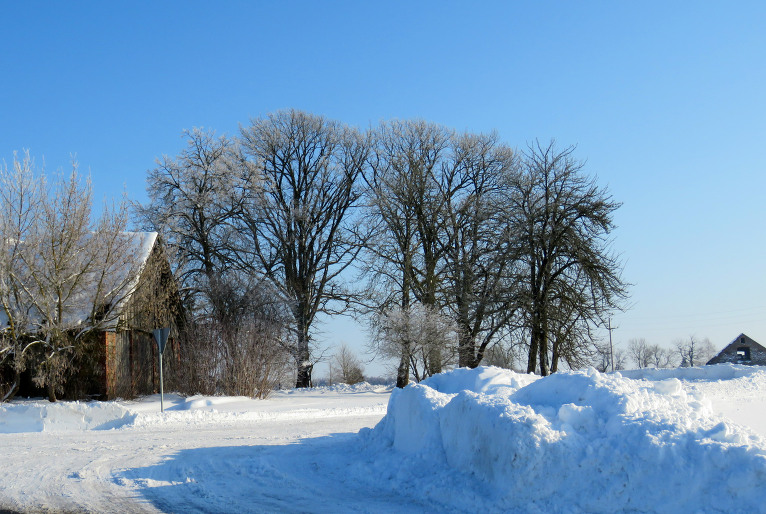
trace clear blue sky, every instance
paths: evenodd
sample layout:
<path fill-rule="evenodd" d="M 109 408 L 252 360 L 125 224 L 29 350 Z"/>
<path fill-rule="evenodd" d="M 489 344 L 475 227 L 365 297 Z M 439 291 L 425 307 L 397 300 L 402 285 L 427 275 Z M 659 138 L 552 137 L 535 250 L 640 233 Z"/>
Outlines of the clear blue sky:
<path fill-rule="evenodd" d="M 174 155 L 182 148 L 181 130 L 201 126 L 232 134 L 252 117 L 292 106 L 365 128 L 383 119 L 418 117 L 462 130 L 496 131 L 514 148 L 536 138 L 578 145 L 577 155 L 624 206 L 617 212 L 614 248 L 626 259 L 624 278 L 632 284 L 631 310 L 614 318 L 616 343 L 639 337 L 664 345 L 691 335 L 709 338 L 720 349 L 742 331 L 766 344 L 766 287 L 763 196 L 766 183 L 766 2 L 329 2 L 177 2 L 0 2 L 0 157 L 10 162 L 13 150 L 29 149 L 50 171 L 67 167 L 72 153 L 91 176 L 98 197 L 114 197 L 125 188 L 132 199 L 145 200 L 145 173 L 162 153 Z M 326 341 L 355 343 L 362 335 L 349 324 L 345 328 L 325 326 Z"/>

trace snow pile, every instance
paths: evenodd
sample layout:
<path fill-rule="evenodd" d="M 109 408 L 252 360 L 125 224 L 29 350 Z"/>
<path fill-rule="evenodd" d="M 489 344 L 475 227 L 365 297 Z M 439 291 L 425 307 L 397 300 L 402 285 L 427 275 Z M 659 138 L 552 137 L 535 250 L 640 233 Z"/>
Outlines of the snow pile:
<path fill-rule="evenodd" d="M 490 488 L 463 506 L 459 498 L 449 502 L 453 507 L 466 508 L 472 502 L 484 503 L 485 508 L 530 511 L 585 511 L 642 510 L 670 512 L 682 511 L 759 511 L 766 500 L 766 443 L 757 434 L 714 415 L 710 401 L 688 388 L 676 377 L 653 381 L 629 379 L 618 374 L 607 375 L 592 371 L 560 373 L 541 379 L 494 368 L 459 369 L 391 393 L 387 416 L 372 430 L 365 433 L 369 450 L 399 454 L 389 456 L 390 463 L 405 461 L 409 465 L 461 474 Z M 746 371 L 716 368 L 702 373 L 732 377 Z M 393 481 L 412 481 L 411 475 L 399 473 L 386 477 Z"/>
<path fill-rule="evenodd" d="M 47 402 L 31 401 L 20 401 L 0 405 L 0 433 L 41 432 L 46 432 L 80 430 L 106 430 L 125 426 L 134 422 L 136 415 L 120 405 L 110 402 L 64 402 L 51 404 Z"/>

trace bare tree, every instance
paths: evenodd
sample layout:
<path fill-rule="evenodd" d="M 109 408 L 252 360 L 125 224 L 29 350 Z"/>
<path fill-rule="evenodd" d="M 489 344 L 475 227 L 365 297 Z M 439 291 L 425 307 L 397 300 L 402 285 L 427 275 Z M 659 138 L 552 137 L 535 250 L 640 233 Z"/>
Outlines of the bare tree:
<path fill-rule="evenodd" d="M 621 264 L 609 250 L 609 235 L 613 228 L 612 214 L 620 206 L 592 180 L 582 175 L 583 164 L 572 158 L 573 147 L 558 151 L 553 143 L 543 147 L 538 143 L 528 148 L 523 157 L 521 173 L 510 175 L 506 217 L 513 230 L 511 237 L 517 244 L 520 274 L 518 279 L 523 288 L 520 304 L 521 316 L 530 334 L 527 372 L 539 371 L 544 376 L 550 372 L 550 343 L 553 325 L 564 327 L 576 319 L 589 325 L 601 325 L 608 310 L 619 307 L 619 302 L 625 295 L 625 286 L 620 277 Z M 577 291 L 577 298 L 564 310 L 555 307 L 569 291 Z M 569 313 L 569 318 L 557 319 L 556 315 Z M 573 282 L 581 287 L 572 287 Z"/>
<path fill-rule="evenodd" d="M 631 339 L 628 344 L 628 352 L 634 364 L 640 369 L 649 367 L 652 362 L 652 355 L 650 349 L 650 347 L 644 338 L 638 339 Z"/>
<path fill-rule="evenodd" d="M 651 365 L 657 368 L 667 368 L 675 366 L 674 357 L 674 353 L 669 349 L 656 344 L 654 345 L 648 345 L 647 348 L 648 358 Z"/>
<path fill-rule="evenodd" d="M 331 376 L 336 377 L 340 382 L 351 385 L 364 381 L 363 366 L 360 360 L 348 346 L 343 343 L 330 361 Z"/>
<path fill-rule="evenodd" d="M 449 157 L 452 132 L 441 126 L 420 121 L 394 121 L 381 124 L 374 134 L 374 145 L 370 157 L 371 172 L 368 178 L 368 206 L 375 230 L 367 245 L 370 275 L 374 285 L 381 284 L 384 294 L 375 302 L 378 314 L 398 306 L 406 313 L 414 302 L 436 309 L 440 277 L 439 267 L 443 251 L 442 236 L 443 214 L 445 203 L 441 190 L 441 171 Z M 396 387 L 405 387 L 408 382 L 414 341 L 399 338 L 400 347 Z M 425 358 L 432 361 L 428 368 L 438 372 L 443 360 L 438 347 L 433 347 Z"/>
<path fill-rule="evenodd" d="M 213 132 L 196 129 L 184 133 L 187 145 L 175 158 L 163 157 L 148 176 L 150 204 L 136 208 L 143 223 L 163 234 L 170 252 L 175 274 L 181 286 L 184 303 L 189 311 L 181 330 L 185 351 L 178 384 L 181 391 L 232 394 L 265 397 L 273 385 L 284 380 L 286 348 L 290 347 L 293 339 L 286 329 L 288 325 L 284 303 L 264 279 L 261 271 L 247 265 L 248 251 L 243 249 L 239 225 L 254 195 L 260 191 L 261 183 L 258 170 L 242 156 L 237 144 L 224 136 L 216 136 Z"/>
<path fill-rule="evenodd" d="M 193 310 L 200 308 L 204 311 L 212 307 L 205 293 L 210 291 L 208 284 L 232 269 L 237 259 L 235 253 L 235 219 L 241 214 L 247 188 L 257 187 L 257 174 L 240 156 L 234 143 L 224 136 L 216 136 L 214 132 L 194 129 L 183 133 L 187 146 L 174 158 L 163 156 L 157 163 L 157 167 L 148 173 L 147 181 L 148 205 L 134 205 L 138 218 L 145 227 L 160 233 L 167 248 L 185 305 Z"/>
<path fill-rule="evenodd" d="M 508 279 L 513 268 L 512 248 L 501 235 L 505 229 L 499 208 L 502 177 L 515 172 L 517 162 L 511 149 L 499 143 L 496 134 L 486 135 L 463 134 L 453 137 L 452 156 L 448 164 L 442 167 L 441 190 L 445 202 L 442 243 L 443 247 L 442 256 L 444 263 L 443 302 L 457 324 L 459 337 L 458 350 L 458 366 L 476 367 L 481 363 L 485 350 L 497 334 L 513 316 L 516 303 L 512 300 L 515 292 L 514 282 Z"/>
<path fill-rule="evenodd" d="M 248 282 L 248 277 L 241 277 L 239 283 L 229 275 L 226 282 L 218 278 L 213 281 L 205 293 L 218 307 L 207 316 L 198 315 L 188 321 L 182 335 L 186 356 L 183 360 L 178 383 L 180 390 L 192 393 L 212 394 L 241 395 L 265 399 L 275 387 L 288 377 L 290 354 L 285 350 L 290 335 L 287 330 L 285 305 L 261 283 Z"/>
<path fill-rule="evenodd" d="M 22 257 L 24 242 L 28 239 L 39 220 L 42 189 L 35 174 L 34 163 L 27 150 L 20 159 L 16 153 L 10 168 L 4 163 L 0 173 L 0 203 L 3 207 L 0 211 L 0 378 L 7 374 L 8 381 L 0 380 L 0 401 L 7 401 L 17 393 L 20 385 L 20 374 L 26 369 L 27 359 L 27 351 L 32 344 L 30 329 L 34 317 L 21 280 L 25 272 Z"/>
<path fill-rule="evenodd" d="M 374 316 L 371 325 L 371 340 L 375 350 L 385 356 L 398 359 L 401 355 L 404 347 L 410 351 L 406 356 L 409 371 L 418 382 L 439 372 L 455 356 L 458 336 L 457 328 L 451 319 L 432 307 L 418 303 L 414 303 L 405 309 L 395 306 Z M 438 363 L 438 370 L 432 367 L 435 346 L 439 348 L 439 354 L 446 360 Z"/>
<path fill-rule="evenodd" d="M 520 371 L 526 366 L 525 358 L 526 350 L 525 336 L 522 331 L 512 330 L 508 330 L 508 337 L 502 338 L 487 348 L 482 361 L 482 365 L 493 366 Z"/>
<path fill-rule="evenodd" d="M 350 215 L 360 196 L 358 181 L 364 170 L 368 149 L 367 141 L 356 131 L 322 117 L 291 109 L 251 121 L 251 126 L 241 128 L 241 144 L 250 161 L 263 177 L 263 186 L 248 190 L 249 200 L 246 211 L 239 218 L 239 232 L 247 236 L 246 243 L 240 247 L 240 256 L 247 255 L 246 264 L 265 275 L 290 307 L 295 334 L 295 344 L 292 350 L 297 370 L 296 387 L 310 387 L 313 364 L 311 354 L 311 328 L 318 312 L 332 313 L 343 311 L 349 294 L 341 288 L 340 275 L 350 264 L 361 248 L 356 241 L 354 223 Z"/>
<path fill-rule="evenodd" d="M 692 367 L 706 364 L 716 353 L 715 348 L 708 338 L 700 339 L 694 336 L 690 336 L 687 340 L 680 340 L 675 343 L 677 351 L 681 362 L 680 367 Z"/>
<path fill-rule="evenodd" d="M 82 181 L 74 163 L 71 175 L 58 177 L 50 189 L 42 172 L 37 173 L 27 155 L 20 163 L 15 156 L 13 171 L 9 176 L 5 167 L 3 181 L 10 188 L 3 194 L 9 202 L 10 215 L 3 216 L 3 288 L 2 295 L 4 316 L 13 327 L 11 331 L 4 331 L 4 338 L 16 345 L 12 353 L 18 358 L 24 354 L 32 364 L 36 384 L 47 388 L 49 399 L 55 401 L 69 376 L 76 371 L 78 359 L 88 359 L 88 336 L 95 331 L 116 324 L 120 306 L 135 287 L 140 265 L 135 239 L 124 234 L 128 216 L 126 200 L 114 205 L 105 205 L 99 218 L 91 220 L 92 192 L 90 181 Z M 18 344 L 22 334 L 25 340 L 23 350 Z M 16 369 L 24 363 L 15 362 Z"/>

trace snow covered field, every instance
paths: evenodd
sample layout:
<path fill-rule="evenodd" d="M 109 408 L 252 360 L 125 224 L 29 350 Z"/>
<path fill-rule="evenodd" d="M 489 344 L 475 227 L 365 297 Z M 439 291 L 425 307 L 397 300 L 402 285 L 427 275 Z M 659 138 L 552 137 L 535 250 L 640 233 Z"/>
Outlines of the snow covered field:
<path fill-rule="evenodd" d="M 264 402 L 243 398 L 165 396 L 166 413 L 159 414 L 159 396 L 135 402 L 82 403 L 23 401 L 0 405 L 0 510 L 83 512 L 615 512 L 764 512 L 766 503 L 766 368 L 721 365 L 708 368 L 628 371 L 612 376 L 589 371 L 556 374 L 543 379 L 492 368 L 457 370 L 396 392 L 367 385 L 278 392 Z"/>

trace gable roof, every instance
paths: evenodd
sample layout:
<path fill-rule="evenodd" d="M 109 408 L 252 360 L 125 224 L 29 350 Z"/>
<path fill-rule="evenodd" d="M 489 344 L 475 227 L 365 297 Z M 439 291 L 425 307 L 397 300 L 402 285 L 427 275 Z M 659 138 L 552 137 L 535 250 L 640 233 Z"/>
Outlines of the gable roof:
<path fill-rule="evenodd" d="M 741 333 L 717 355 L 707 362 L 708 365 L 723 363 L 734 363 L 752 365 L 766 365 L 766 347 L 761 345 L 751 338 L 743 333 Z"/>

